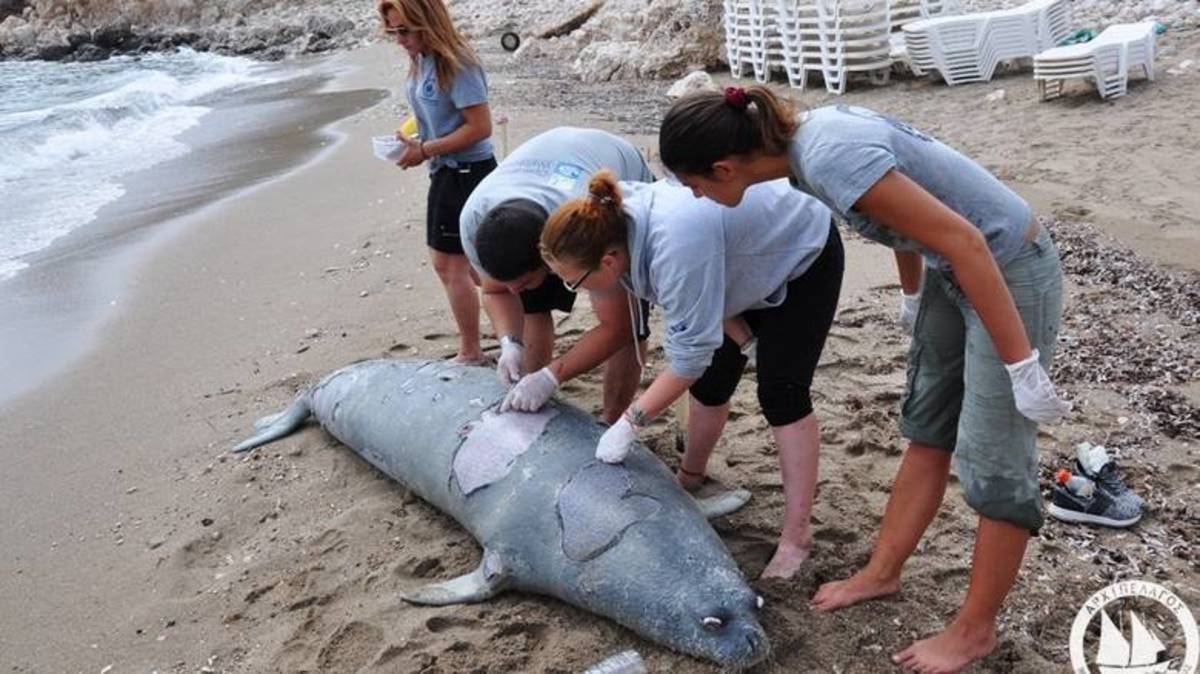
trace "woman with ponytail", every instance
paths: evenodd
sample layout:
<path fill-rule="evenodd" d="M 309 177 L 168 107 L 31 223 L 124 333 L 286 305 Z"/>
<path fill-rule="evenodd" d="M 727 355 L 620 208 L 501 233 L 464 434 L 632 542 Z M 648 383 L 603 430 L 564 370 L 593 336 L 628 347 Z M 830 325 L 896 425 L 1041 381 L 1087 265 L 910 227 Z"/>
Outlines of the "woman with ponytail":
<path fill-rule="evenodd" d="M 496 167 L 491 140 L 491 118 L 486 77 L 473 51 L 453 24 L 442 0 L 378 0 L 377 9 L 384 30 L 407 52 L 411 63 L 406 97 L 417 122 L 419 139 L 397 134 L 408 147 L 397 163 L 405 169 L 429 162 L 430 182 L 426 213 L 426 240 L 432 263 L 447 296 L 459 332 L 460 344 L 456 360 L 463 362 L 483 361 L 479 324 L 480 302 L 459 235 L 459 213 L 475 186 Z"/>
<path fill-rule="evenodd" d="M 682 394 L 691 391 L 686 450 L 676 477 L 687 488 L 699 488 L 708 459 L 729 416 L 729 403 L 747 360 L 734 340 L 723 334 L 723 320 L 739 317 L 757 340 L 758 399 L 778 447 L 786 500 L 784 524 L 776 552 L 764 571 L 763 577 L 791 577 L 807 557 L 811 546 L 809 519 L 817 477 L 819 431 L 810 395 L 813 376 L 837 306 L 843 267 L 842 245 L 827 208 L 779 180 L 749 189 L 739 207 L 728 209 L 692 197 L 689 189 L 662 181 L 653 184 L 617 183 L 611 172 L 601 171 L 591 178 L 588 195 L 567 202 L 551 215 L 541 234 L 541 252 L 549 268 L 570 285 L 599 291 L 623 287 L 662 309 L 667 326 L 664 348 L 668 365 L 600 438 L 596 457 L 607 462 L 621 462 L 642 429 Z"/>
<path fill-rule="evenodd" d="M 867 566 L 847 580 L 823 584 L 811 603 L 816 610 L 828 611 L 899 591 L 901 570 L 940 506 L 952 463 L 968 503 L 979 515 L 970 585 L 961 611 L 944 631 L 893 656 L 895 663 L 922 672 L 955 672 L 995 649 L 997 612 L 1016 579 L 1028 539 L 1043 524 L 1036 444 L 1037 424 L 1055 421 L 1070 409 L 1057 395 L 1046 371 L 1053 357 L 1062 304 L 1062 275 L 1057 252 L 1048 232 L 1041 228 L 1027 203 L 982 167 L 946 145 L 904 123 L 864 108 L 839 105 L 810 110 L 800 118 L 766 87 L 700 93 L 678 100 L 667 113 L 659 133 L 662 162 L 697 195 L 735 206 L 751 184 L 787 177 L 801 190 L 821 200 L 857 232 L 894 249 L 902 287 L 901 322 L 913 336 L 900 431 L 910 442 L 892 489 L 875 549 Z"/>

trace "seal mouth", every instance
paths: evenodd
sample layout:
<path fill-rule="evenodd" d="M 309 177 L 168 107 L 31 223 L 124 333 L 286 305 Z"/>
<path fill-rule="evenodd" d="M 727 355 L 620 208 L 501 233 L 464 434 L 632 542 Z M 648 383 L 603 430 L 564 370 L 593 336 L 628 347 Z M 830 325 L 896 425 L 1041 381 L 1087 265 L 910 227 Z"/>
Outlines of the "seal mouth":
<path fill-rule="evenodd" d="M 739 628 L 737 633 L 727 635 L 727 639 L 712 659 L 735 671 L 743 671 L 765 660 L 770 655 L 770 644 L 763 630 L 758 625 L 744 625 Z"/>

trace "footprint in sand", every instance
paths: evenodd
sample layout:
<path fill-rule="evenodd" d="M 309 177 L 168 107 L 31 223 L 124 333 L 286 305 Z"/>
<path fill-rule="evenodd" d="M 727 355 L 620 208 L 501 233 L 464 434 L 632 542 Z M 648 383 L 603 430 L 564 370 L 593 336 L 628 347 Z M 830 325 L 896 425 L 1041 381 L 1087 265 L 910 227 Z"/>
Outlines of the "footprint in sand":
<path fill-rule="evenodd" d="M 815 530 L 813 533 L 813 538 L 820 541 L 829 542 L 839 545 L 850 544 L 858 541 L 860 537 L 859 533 L 852 530 L 844 529 L 836 527 L 827 527 Z"/>
<path fill-rule="evenodd" d="M 450 616 L 433 616 L 426 620 L 425 627 L 432 633 L 440 633 L 452 628 L 473 628 L 479 623 L 473 619 Z"/>
<path fill-rule="evenodd" d="M 318 670 L 331 672 L 335 671 L 346 672 L 357 671 L 373 660 L 383 644 L 384 638 L 383 631 L 377 626 L 362 622 L 356 621 L 345 624 L 337 629 L 321 649 L 317 658 Z"/>
<path fill-rule="evenodd" d="M 421 336 L 424 341 L 436 341 L 448 338 L 450 335 L 439 333 L 432 333 Z"/>

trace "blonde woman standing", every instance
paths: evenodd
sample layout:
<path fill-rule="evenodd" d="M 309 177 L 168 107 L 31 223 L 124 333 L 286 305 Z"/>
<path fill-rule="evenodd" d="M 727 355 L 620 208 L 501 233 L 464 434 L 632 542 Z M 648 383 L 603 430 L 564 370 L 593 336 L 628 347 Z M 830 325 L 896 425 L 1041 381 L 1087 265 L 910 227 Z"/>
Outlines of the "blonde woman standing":
<path fill-rule="evenodd" d="M 427 202 L 427 240 L 431 261 L 445 291 L 460 334 L 460 343 L 456 361 L 477 363 L 483 359 L 480 342 L 479 299 L 459 235 L 459 213 L 476 185 L 496 167 L 490 136 L 492 131 L 486 77 L 474 52 L 453 25 L 442 0 L 382 0 L 376 5 L 385 31 L 408 53 L 411 63 L 406 96 L 417 121 L 419 139 L 398 135 L 408 145 L 398 164 L 404 170 L 428 162 L 431 182 Z"/>

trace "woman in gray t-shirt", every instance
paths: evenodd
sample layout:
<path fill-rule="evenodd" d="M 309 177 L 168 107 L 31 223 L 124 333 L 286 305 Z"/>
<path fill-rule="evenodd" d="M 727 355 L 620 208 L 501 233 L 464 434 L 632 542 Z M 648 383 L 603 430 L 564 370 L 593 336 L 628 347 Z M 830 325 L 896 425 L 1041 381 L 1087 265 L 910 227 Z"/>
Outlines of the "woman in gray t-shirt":
<path fill-rule="evenodd" d="M 417 122 L 418 138 L 396 132 L 408 147 L 396 164 L 405 169 L 429 162 L 430 184 L 426 207 L 426 239 L 431 261 L 446 294 L 459 331 L 458 362 L 482 362 L 479 321 L 480 303 L 459 233 L 459 214 L 475 186 L 496 167 L 491 140 L 491 119 L 486 78 L 475 54 L 454 26 L 442 0 L 379 0 L 377 7 L 384 29 L 408 54 L 411 64 L 406 90 L 408 101 Z"/>
<path fill-rule="evenodd" d="M 1029 536 L 1043 524 L 1035 442 L 1037 423 L 1054 421 L 1070 409 L 1056 394 L 1047 374 L 1061 312 L 1062 276 L 1057 253 L 1026 202 L 975 162 L 910 125 L 864 108 L 841 105 L 815 109 L 798 118 L 789 105 L 761 86 L 700 93 L 675 102 L 660 129 L 660 152 L 664 165 L 696 193 L 728 206 L 737 205 L 749 185 L 783 177 L 820 200 L 863 236 L 894 248 L 904 294 L 901 317 L 913 334 L 901 431 L 911 441 L 893 486 L 876 547 L 867 566 L 849 579 L 823 585 L 811 601 L 815 610 L 828 611 L 898 591 L 902 567 L 938 510 L 953 465 L 968 503 L 979 515 L 974 562 L 967 599 L 955 620 L 940 635 L 917 642 L 892 658 L 899 665 L 922 671 L 957 671 L 996 648 L 995 616 L 1015 580 Z"/>

